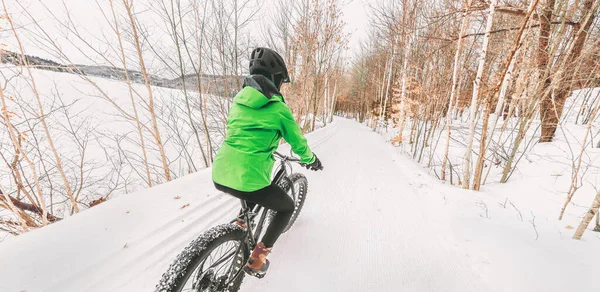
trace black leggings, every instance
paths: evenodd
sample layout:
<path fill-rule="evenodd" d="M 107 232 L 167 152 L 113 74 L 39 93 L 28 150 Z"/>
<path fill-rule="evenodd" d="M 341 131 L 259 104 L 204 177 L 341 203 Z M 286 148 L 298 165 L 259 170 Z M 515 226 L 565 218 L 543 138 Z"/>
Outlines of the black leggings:
<path fill-rule="evenodd" d="M 215 187 L 219 190 L 235 197 L 239 199 L 247 201 L 250 207 L 254 206 L 256 204 L 272 210 L 277 211 L 276 215 L 268 227 L 262 239 L 262 241 L 267 248 L 272 247 L 287 225 L 294 211 L 294 202 L 288 194 L 276 184 L 272 184 L 262 189 L 251 192 L 246 192 L 240 191 L 215 183 L 214 182 Z"/>

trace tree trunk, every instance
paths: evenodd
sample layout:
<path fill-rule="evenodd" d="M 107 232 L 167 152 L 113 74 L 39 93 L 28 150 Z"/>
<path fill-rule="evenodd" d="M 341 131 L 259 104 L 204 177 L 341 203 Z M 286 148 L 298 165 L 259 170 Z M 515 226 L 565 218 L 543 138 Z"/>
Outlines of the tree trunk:
<path fill-rule="evenodd" d="M 11 196 L 6 195 L 5 197 L 9 197 L 11 201 L 14 206 L 22 210 L 31 212 L 36 214 L 41 217 L 42 217 L 42 219 L 48 222 L 53 223 L 57 221 L 62 220 L 62 218 L 57 217 L 45 211 L 41 207 L 36 205 L 23 202 Z M 0 193 L 1 195 L 1 190 Z"/>
<path fill-rule="evenodd" d="M 544 121 L 544 117 L 548 115 L 549 109 L 551 109 L 551 93 L 550 86 L 552 82 L 549 63 L 550 56 L 549 39 L 552 31 L 551 24 L 555 4 L 555 0 L 546 0 L 546 5 L 543 10 L 540 20 L 540 34 L 538 42 L 538 53 L 537 58 L 538 64 L 537 64 L 542 86 L 540 90 L 541 98 L 541 106 L 540 113 L 542 121 Z M 543 132 L 541 141 L 550 141 L 553 137 L 546 137 Z"/>
<path fill-rule="evenodd" d="M 394 54 L 393 49 L 394 51 L 393 46 L 392 48 L 389 63 L 389 70 L 388 77 L 385 77 L 385 73 L 387 73 L 387 70 L 384 74 L 383 78 L 387 79 L 382 83 L 381 96 L 380 113 L 379 118 L 375 126 L 376 130 L 381 125 L 383 125 L 383 121 L 385 117 L 385 113 L 387 104 L 387 100 L 389 91 L 389 84 L 391 80 L 392 71 L 393 63 L 393 56 Z M 386 69 L 388 69 L 388 66 L 386 66 Z"/>
<path fill-rule="evenodd" d="M 391 61 L 392 65 L 390 66 L 390 70 L 387 83 L 385 95 L 385 99 L 383 108 L 381 124 L 387 132 L 387 122 L 386 124 L 387 118 L 386 112 L 387 110 L 387 105 L 389 98 L 389 93 L 391 85 L 391 81 L 393 72 L 393 61 L 394 63 L 393 57 Z"/>
<path fill-rule="evenodd" d="M 11 197 L 3 191 L 0 186 L 0 196 L 2 196 L 2 198 L 0 198 L 0 202 L 6 202 L 6 205 L 8 205 L 13 214 L 16 216 L 23 231 L 25 232 L 30 230 L 31 225 L 30 218 L 26 218 L 26 213 L 21 210 L 17 207 L 14 204 Z"/>
<path fill-rule="evenodd" d="M 401 92 L 399 110 L 400 111 L 399 116 L 399 138 L 402 142 L 402 137 L 405 120 L 405 110 L 407 85 L 408 71 L 408 65 L 411 51 L 413 43 L 416 39 L 417 35 L 417 31 L 415 28 L 413 39 L 408 39 L 408 45 L 404 48 L 405 52 L 404 57 L 404 62 L 402 71 L 401 84 Z"/>
<path fill-rule="evenodd" d="M 500 111 L 502 101 L 504 98 L 514 63 L 518 50 L 521 46 L 523 32 L 539 0 L 536 0 L 531 2 L 526 15 L 515 39 L 513 47 L 509 54 L 506 64 L 503 66 L 504 70 L 501 76 L 501 82 L 492 88 L 487 96 L 486 109 L 485 109 L 481 140 L 479 150 L 479 156 L 476 165 L 474 177 L 473 189 L 478 191 L 480 188 L 485 157 L 488 147 L 488 131 L 493 134 L 493 129 L 495 129 L 497 114 L 492 115 L 492 105 L 492 101 L 498 91 L 500 91 L 498 103 L 495 109 L 496 113 Z M 489 120 L 491 115 L 493 119 L 491 129 L 489 129 Z M 494 0 L 490 6 L 495 6 L 497 4 L 497 0 Z M 490 7 L 490 19 L 494 8 Z"/>
<path fill-rule="evenodd" d="M 488 47 L 490 34 L 493 22 L 493 16 L 497 2 L 497 0 L 492 0 L 486 24 L 486 32 L 483 40 L 476 78 L 475 78 L 471 103 L 470 114 L 470 133 L 467 142 L 467 148 L 465 158 L 463 185 L 463 189 L 468 189 L 470 185 L 470 178 L 471 174 L 470 170 L 471 164 L 471 155 L 473 147 L 473 143 L 477 121 L 478 104 L 479 94 Z M 485 141 L 482 136 L 480 143 L 485 145 Z M 486 114 L 489 113 L 488 107 L 486 104 Z M 488 116 L 486 115 L 484 123 L 487 123 Z M 483 129 L 483 136 L 488 129 Z M 485 155 L 485 153 L 480 153 L 479 155 Z"/>
<path fill-rule="evenodd" d="M 324 89 L 325 87 L 324 94 L 324 101 L 323 105 L 324 105 L 322 116 L 323 114 L 323 118 L 324 126 L 326 126 L 328 121 L 327 118 L 328 114 L 329 98 L 329 78 L 327 78 L 325 82 L 325 84 Z"/>
<path fill-rule="evenodd" d="M 127 84 L 128 86 L 130 98 L 134 112 L 135 121 L 138 133 L 140 139 L 146 176 L 147 183 L 149 187 L 152 187 L 152 182 L 145 143 L 145 140 L 143 135 L 141 123 L 139 117 L 136 104 L 134 97 L 133 90 L 129 73 L 120 31 L 116 15 L 113 4 L 113 0 L 110 0 L 110 4 L 113 17 L 113 20 L 115 24 L 115 30 L 118 39 L 120 52 L 121 57 Z"/>
<path fill-rule="evenodd" d="M 72 209 L 71 213 L 78 213 L 79 211 L 78 205 L 69 182 L 64 171 L 62 160 L 58 153 L 46 122 L 46 114 L 44 111 L 40 96 L 38 92 L 36 83 L 27 59 L 24 49 L 11 18 L 8 13 L 4 0 L 3 1 L 3 6 L 5 11 L 5 15 L 10 25 L 18 44 L 22 57 L 22 61 L 29 75 L 31 81 L 32 89 L 38 105 L 39 111 L 38 117 L 43 126 L 46 137 L 51 150 L 56 161 L 56 167 L 64 183 L 67 195 L 72 205 Z M 42 201 L 43 203 L 43 196 Z M 45 203 L 44 208 L 45 210 Z"/>
<path fill-rule="evenodd" d="M 316 77 L 315 80 L 314 85 L 313 92 L 314 90 L 313 97 L 314 95 L 313 108 L 311 126 L 311 132 L 314 132 L 316 124 L 316 118 L 317 120 L 319 101 L 318 103 L 318 98 L 320 90 L 320 83 L 319 81 Z"/>
<path fill-rule="evenodd" d="M 571 93 L 576 65 L 578 62 L 591 26 L 593 24 L 600 1 L 586 0 L 582 13 L 583 17 L 582 24 L 583 24 L 575 36 L 572 46 L 564 64 L 564 70 L 560 76 L 560 87 L 557 89 L 553 99 L 550 92 L 544 93 L 541 105 L 541 115 L 542 125 L 540 142 L 552 142 L 555 133 L 562 114 L 565 102 L 568 97 Z"/>
<path fill-rule="evenodd" d="M 328 119 L 330 123 L 332 122 L 335 109 L 336 105 L 337 83 L 339 81 L 335 80 L 334 83 L 334 87 L 333 94 L 331 98 L 331 102 L 329 115 Z"/>
<path fill-rule="evenodd" d="M 481 137 L 479 148 L 479 156 L 475 167 L 473 183 L 473 190 L 479 191 L 481 186 L 481 182 L 484 164 L 486 151 L 487 147 L 488 127 L 491 114 L 491 102 L 492 97 L 488 95 L 484 113 Z"/>
<path fill-rule="evenodd" d="M 192 117 L 192 112 L 189 100 L 189 96 L 187 91 L 185 71 L 181 49 L 179 42 L 179 36 L 177 32 L 177 23 L 175 20 L 175 12 L 173 0 L 171 0 L 171 8 L 173 17 L 171 26 L 176 49 L 177 49 L 178 58 L 179 66 L 182 82 L 182 90 L 183 90 L 186 107 L 188 120 L 192 129 L 202 156 L 205 167 L 209 166 L 208 160 L 202 144 L 198 130 L 196 126 L 195 122 Z M 190 156 L 191 163 L 194 171 L 198 171 L 197 170 L 194 163 Z M 181 12 L 179 9 L 180 21 L 182 23 L 184 22 L 181 18 Z M 182 33 L 184 33 L 184 29 L 182 27 Z M 183 37 L 185 38 L 185 34 Z M 237 31 L 236 34 L 237 37 Z"/>
<path fill-rule="evenodd" d="M 160 153 L 162 165 L 165 175 L 166 181 L 171 181 L 171 176 L 168 165 L 165 152 L 163 143 L 162 142 L 157 120 L 156 114 L 154 110 L 154 103 L 153 94 L 148 73 L 147 72 L 143 57 L 135 20 L 132 11 L 133 3 L 127 3 L 127 0 L 123 0 L 131 25 L 133 33 L 133 36 L 142 74 L 144 77 L 145 83 L 149 96 L 149 109 L 153 126 L 153 135 Z"/>
<path fill-rule="evenodd" d="M 598 212 L 598 211 L 600 207 L 600 192 L 598 192 L 594 199 L 589 211 L 586 214 L 577 229 L 573 237 L 573 239 L 580 240 L 583 234 L 587 228 L 590 222 Z"/>
<path fill-rule="evenodd" d="M 203 84 L 202 80 L 203 64 L 203 57 L 202 52 L 204 41 L 204 37 L 202 37 L 205 31 L 205 18 L 200 22 L 199 8 L 194 0 L 194 16 L 196 32 L 195 38 L 197 46 L 198 68 L 194 67 L 197 77 L 199 100 L 200 105 L 199 107 L 203 125 L 206 142 L 206 153 L 208 153 L 208 159 L 212 164 L 213 156 L 213 149 L 208 126 L 206 113 L 207 109 L 206 100 L 203 96 Z M 205 16 L 208 5 L 205 1 L 204 6 L 203 16 Z M 184 41 L 184 45 L 188 44 Z M 189 59 L 192 59 L 191 54 Z M 191 65 L 194 65 L 193 61 Z"/>
<path fill-rule="evenodd" d="M 448 109 L 446 112 L 446 139 L 444 159 L 443 158 L 441 173 L 441 180 L 445 182 L 447 164 L 449 159 L 449 149 L 451 134 L 451 126 L 452 120 L 451 116 L 452 108 L 456 94 L 457 86 L 458 82 L 458 69 L 460 65 L 460 59 L 462 44 L 463 37 L 465 33 L 467 25 L 468 20 L 468 16 L 469 10 L 473 0 L 469 0 L 465 8 L 465 12 L 463 13 L 463 17 L 459 34 L 459 37 L 457 41 L 457 46 L 454 61 L 452 80 L 451 92 L 448 104 Z M 412 141 L 412 132 L 410 140 Z"/>

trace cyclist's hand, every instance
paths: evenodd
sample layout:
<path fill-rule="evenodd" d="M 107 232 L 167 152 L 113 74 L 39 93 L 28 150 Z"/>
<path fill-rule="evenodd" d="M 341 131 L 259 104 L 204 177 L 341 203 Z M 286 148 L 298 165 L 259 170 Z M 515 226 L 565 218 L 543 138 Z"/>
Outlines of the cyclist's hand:
<path fill-rule="evenodd" d="M 305 167 L 310 170 L 316 171 L 319 170 L 323 170 L 323 166 L 321 162 L 315 153 L 315 160 L 314 162 L 310 164 L 306 164 Z"/>

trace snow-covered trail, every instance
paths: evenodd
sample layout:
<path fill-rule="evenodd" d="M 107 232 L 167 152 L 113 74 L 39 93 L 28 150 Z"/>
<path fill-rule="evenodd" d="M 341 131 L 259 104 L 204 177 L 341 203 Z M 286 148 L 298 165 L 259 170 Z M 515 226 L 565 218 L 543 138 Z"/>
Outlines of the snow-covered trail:
<path fill-rule="evenodd" d="M 398 157 L 379 135 L 355 122 L 341 119 L 327 131 L 332 133 L 312 147 L 324 163 L 325 171 L 308 174 L 309 188 L 306 204 L 295 226 L 286 234 L 281 237 L 270 257 L 272 263 L 269 274 L 261 280 L 251 278 L 246 280 L 241 291 L 478 291 L 490 291 L 470 265 L 454 240 L 449 227 L 429 212 L 427 202 L 418 197 L 418 187 L 411 174 L 402 169 L 405 158 Z M 408 162 L 408 166 L 414 170 L 414 164 Z"/>
<path fill-rule="evenodd" d="M 455 239 L 447 220 L 439 214 L 439 196 L 434 200 L 424 195 L 432 184 L 422 181 L 426 175 L 420 176 L 420 169 L 408 159 L 397 156 L 394 150 L 376 133 L 354 121 L 337 118 L 334 124 L 309 135 L 309 143 L 325 164 L 325 171 L 308 173 L 309 191 L 305 207 L 293 228 L 281 237 L 270 257 L 272 264 L 269 274 L 262 280 L 246 277 L 241 291 L 491 291 L 470 263 L 477 259 L 468 256 L 463 241 Z M 238 201 L 216 191 L 212 185 L 209 169 L 152 188 L 117 198 L 60 222 L 0 243 L 0 292 L 133 291 L 151 291 L 176 255 L 194 238 L 209 228 L 233 218 L 239 207 Z"/>

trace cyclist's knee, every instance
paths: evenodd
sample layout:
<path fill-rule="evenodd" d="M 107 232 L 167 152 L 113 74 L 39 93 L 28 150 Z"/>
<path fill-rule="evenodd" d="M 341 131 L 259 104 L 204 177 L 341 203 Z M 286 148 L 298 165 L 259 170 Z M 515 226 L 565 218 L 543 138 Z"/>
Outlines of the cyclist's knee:
<path fill-rule="evenodd" d="M 286 203 L 282 204 L 282 208 L 281 212 L 292 213 L 294 210 L 294 202 L 291 198 L 286 196 L 287 198 L 284 202 Z"/>

